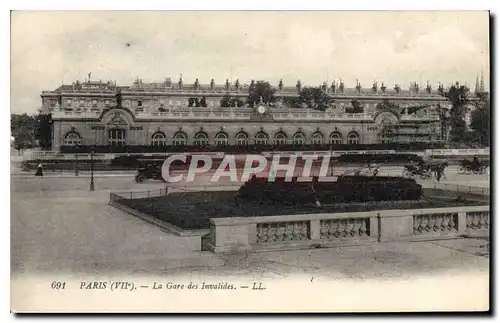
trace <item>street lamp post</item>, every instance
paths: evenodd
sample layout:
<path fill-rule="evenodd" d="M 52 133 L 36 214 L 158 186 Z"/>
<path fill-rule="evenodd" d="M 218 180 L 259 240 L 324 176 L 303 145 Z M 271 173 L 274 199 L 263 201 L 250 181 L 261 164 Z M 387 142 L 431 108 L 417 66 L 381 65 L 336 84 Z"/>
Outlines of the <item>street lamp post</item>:
<path fill-rule="evenodd" d="M 78 161 L 78 153 L 75 153 L 75 176 L 79 176 Z"/>
<path fill-rule="evenodd" d="M 94 149 L 92 149 L 91 152 L 91 158 L 90 173 L 91 177 L 90 184 L 90 191 L 94 191 L 95 190 L 94 183 L 94 158 Z"/>

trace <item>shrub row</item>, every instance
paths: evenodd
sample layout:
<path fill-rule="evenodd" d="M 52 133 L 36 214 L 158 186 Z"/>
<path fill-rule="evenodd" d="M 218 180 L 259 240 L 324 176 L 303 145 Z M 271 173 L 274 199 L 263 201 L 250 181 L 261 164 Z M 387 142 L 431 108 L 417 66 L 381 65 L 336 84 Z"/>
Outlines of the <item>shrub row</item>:
<path fill-rule="evenodd" d="M 93 149 L 95 153 L 142 153 L 189 152 L 216 152 L 239 153 L 252 153 L 266 151 L 297 151 L 346 150 L 350 151 L 357 150 L 385 150 L 408 151 L 423 151 L 426 149 L 439 149 L 444 148 L 444 143 L 413 142 L 413 143 L 363 144 L 354 145 L 350 144 L 337 144 L 331 145 L 327 144 L 291 145 L 259 145 L 237 146 L 233 145 L 225 146 L 210 146 L 201 147 L 192 145 L 188 146 L 154 146 L 142 145 L 116 146 L 103 145 L 93 146 L 60 146 L 61 153 L 88 153 Z"/>
<path fill-rule="evenodd" d="M 243 185 L 239 191 L 239 196 L 244 199 L 260 201 L 274 201 L 275 203 L 290 204 L 296 204 L 311 203 L 315 202 L 316 198 L 322 203 L 339 203 L 381 201 L 412 200 L 418 200 L 422 198 L 423 191 L 421 186 L 411 179 L 394 178 L 384 181 L 371 178 L 364 181 L 359 181 L 355 182 L 347 180 L 336 182 L 296 182 L 298 181 L 287 182 L 280 180 L 273 182 L 268 182 L 267 179 L 259 178 L 254 177 Z"/>
<path fill-rule="evenodd" d="M 346 154 L 339 156 L 337 160 L 340 162 L 351 163 L 387 163 L 391 162 L 394 163 L 417 162 L 423 162 L 423 158 L 415 154 L 389 154 L 385 155 L 373 154 Z"/>

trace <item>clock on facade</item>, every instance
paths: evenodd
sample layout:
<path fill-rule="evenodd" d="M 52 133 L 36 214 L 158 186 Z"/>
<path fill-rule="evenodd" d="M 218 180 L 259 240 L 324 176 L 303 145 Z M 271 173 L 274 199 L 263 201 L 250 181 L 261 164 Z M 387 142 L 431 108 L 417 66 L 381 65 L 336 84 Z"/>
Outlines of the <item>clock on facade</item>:
<path fill-rule="evenodd" d="M 257 108 L 257 112 L 260 114 L 264 114 L 266 112 L 266 108 L 264 106 L 260 106 Z"/>

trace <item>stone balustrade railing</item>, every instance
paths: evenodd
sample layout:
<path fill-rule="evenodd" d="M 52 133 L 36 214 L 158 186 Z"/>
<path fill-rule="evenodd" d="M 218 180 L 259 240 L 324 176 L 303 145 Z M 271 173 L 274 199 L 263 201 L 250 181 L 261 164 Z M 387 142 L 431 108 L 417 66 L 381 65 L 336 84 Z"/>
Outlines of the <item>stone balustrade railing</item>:
<path fill-rule="evenodd" d="M 188 110 L 181 110 L 166 112 L 134 112 L 135 118 L 140 119 L 152 119 L 150 118 L 165 120 L 203 120 L 207 119 L 214 120 L 250 120 L 252 113 L 248 112 L 244 112 L 227 110 L 209 110 L 205 109 L 200 111 L 196 109 Z M 342 114 L 338 114 L 327 112 L 307 111 L 305 112 L 271 112 L 272 118 L 276 120 L 308 120 L 312 121 L 317 120 L 337 120 L 370 121 L 374 121 L 374 115 L 370 114 L 354 114 L 348 113 Z M 52 115 L 52 119 L 65 119 L 82 118 L 97 119 L 101 115 L 101 111 L 55 111 Z M 424 116 L 402 115 L 401 120 L 421 121 L 438 120 L 438 116 Z"/>
<path fill-rule="evenodd" d="M 363 244 L 400 240 L 411 241 L 430 240 L 480 234 L 489 236 L 489 219 L 490 209 L 489 205 L 477 206 L 400 210 L 385 210 L 366 212 L 322 214 L 309 214 L 278 216 L 238 218 L 212 218 L 209 249 L 217 253 L 252 251 L 277 250 Z"/>

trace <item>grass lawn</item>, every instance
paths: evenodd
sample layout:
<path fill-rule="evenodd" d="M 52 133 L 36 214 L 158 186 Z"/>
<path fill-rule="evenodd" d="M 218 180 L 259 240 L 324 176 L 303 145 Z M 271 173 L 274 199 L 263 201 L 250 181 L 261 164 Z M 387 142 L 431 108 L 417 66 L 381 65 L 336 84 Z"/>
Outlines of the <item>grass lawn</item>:
<path fill-rule="evenodd" d="M 392 201 L 346 204 L 324 204 L 320 208 L 314 203 L 293 206 L 280 203 L 261 203 L 243 200 L 237 197 L 237 192 L 217 191 L 207 191 L 203 192 L 175 193 L 165 196 L 118 201 L 122 204 L 146 214 L 156 217 L 164 222 L 168 222 L 183 229 L 204 229 L 209 228 L 209 219 L 220 217 L 244 217 L 301 214 L 316 213 L 330 213 L 371 211 L 385 209 L 416 209 L 438 207 L 484 205 L 486 202 L 470 201 L 458 201 L 426 197 L 419 201 Z"/>

